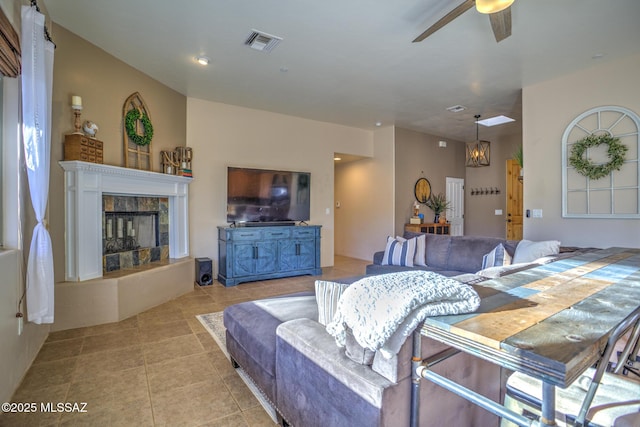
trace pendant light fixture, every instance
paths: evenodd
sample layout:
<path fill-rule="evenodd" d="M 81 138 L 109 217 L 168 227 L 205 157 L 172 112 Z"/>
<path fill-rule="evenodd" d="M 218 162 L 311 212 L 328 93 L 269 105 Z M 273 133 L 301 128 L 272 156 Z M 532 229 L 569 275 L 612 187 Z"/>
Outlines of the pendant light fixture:
<path fill-rule="evenodd" d="M 479 115 L 475 115 L 476 123 L 476 141 L 466 143 L 466 167 L 473 167 L 490 166 L 490 143 L 491 142 L 479 139 L 479 126 L 478 121 L 481 116 Z"/>

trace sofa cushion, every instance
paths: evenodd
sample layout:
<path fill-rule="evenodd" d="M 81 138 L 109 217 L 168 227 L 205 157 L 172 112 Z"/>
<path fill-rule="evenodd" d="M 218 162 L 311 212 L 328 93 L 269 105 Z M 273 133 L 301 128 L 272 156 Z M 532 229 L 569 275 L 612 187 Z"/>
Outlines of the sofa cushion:
<path fill-rule="evenodd" d="M 448 266 L 448 262 L 451 239 L 451 237 L 447 235 L 426 234 L 426 265 L 436 270 L 441 269 L 449 270 Z"/>
<path fill-rule="evenodd" d="M 415 250 L 416 240 L 414 239 L 404 240 L 406 239 L 399 240 L 389 236 L 387 240 L 384 256 L 382 261 L 382 265 L 395 265 L 412 267 L 415 254 Z"/>
<path fill-rule="evenodd" d="M 351 330 L 347 329 L 346 335 L 345 352 L 346 356 L 350 359 L 357 363 L 364 365 L 372 365 L 376 352 L 366 349 L 359 344 L 356 340 Z"/>
<path fill-rule="evenodd" d="M 339 298 L 342 294 L 349 284 L 340 283 L 322 280 L 316 280 L 315 285 L 316 299 L 318 310 L 318 322 L 325 326 L 333 320 L 333 316 L 336 310 Z"/>
<path fill-rule="evenodd" d="M 489 279 L 497 278 L 512 274 L 533 268 L 540 264 L 533 262 L 535 263 L 524 263 L 512 264 L 505 266 L 501 266 L 489 267 L 485 269 L 478 271 L 476 274 L 482 277 Z"/>
<path fill-rule="evenodd" d="M 419 270 L 426 271 L 433 271 L 445 276 L 449 277 L 467 273 L 463 271 L 447 270 L 436 269 L 430 266 L 416 266 L 412 267 L 398 266 L 394 266 L 374 264 L 366 265 L 366 275 L 375 275 L 384 274 L 407 271 L 415 271 Z"/>
<path fill-rule="evenodd" d="M 471 273 L 474 273 L 482 269 L 483 256 L 492 250 L 500 243 L 505 243 L 504 239 L 490 237 L 468 236 L 453 236 L 451 239 L 448 262 L 447 266 L 449 270 L 458 270 Z"/>
<path fill-rule="evenodd" d="M 503 266 L 507 266 L 511 264 L 512 257 L 506 252 L 504 245 L 500 243 L 491 251 L 483 256 L 482 266 L 482 270 L 486 269 L 490 267 Z"/>
<path fill-rule="evenodd" d="M 326 332 L 324 328 L 316 322 L 306 319 L 297 319 L 281 324 L 276 330 L 279 353 L 281 342 L 285 342 L 320 368 L 348 387 L 368 403 L 376 407 L 380 408 L 382 400 L 384 389 L 392 384 L 389 381 L 371 370 L 368 366 L 355 363 L 346 356 L 343 349 L 336 346 L 334 338 Z M 288 362 L 286 357 L 278 357 L 278 364 L 286 367 Z"/>
<path fill-rule="evenodd" d="M 515 264 L 518 263 L 527 263 L 532 262 L 540 258 L 551 255 L 555 255 L 559 253 L 560 246 L 560 242 L 556 240 L 542 241 L 535 242 L 528 240 L 523 240 L 518 243 L 512 262 Z"/>
<path fill-rule="evenodd" d="M 260 389 L 266 394 L 269 399 L 275 399 L 275 387 L 276 329 L 282 322 L 293 318 L 306 317 L 317 320 L 317 307 L 314 296 L 309 293 L 301 293 L 251 302 L 247 302 L 231 305 L 224 310 L 223 318 L 227 339 L 227 348 L 231 356 L 251 377 Z"/>

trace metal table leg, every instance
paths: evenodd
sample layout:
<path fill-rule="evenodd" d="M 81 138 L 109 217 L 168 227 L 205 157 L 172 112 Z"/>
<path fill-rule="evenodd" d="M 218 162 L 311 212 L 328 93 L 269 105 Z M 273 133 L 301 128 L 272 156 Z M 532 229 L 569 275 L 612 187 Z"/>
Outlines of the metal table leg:
<path fill-rule="evenodd" d="M 541 417 L 540 421 L 542 426 L 556 426 L 555 419 L 555 386 L 546 382 L 542 382 L 542 394 Z"/>
<path fill-rule="evenodd" d="M 420 390 L 420 376 L 418 373 L 418 369 L 421 365 L 422 361 L 421 352 L 421 339 L 422 335 L 418 328 L 413 334 L 413 353 L 411 366 L 412 370 L 411 408 L 410 421 L 410 427 L 419 427 L 419 412 Z"/>

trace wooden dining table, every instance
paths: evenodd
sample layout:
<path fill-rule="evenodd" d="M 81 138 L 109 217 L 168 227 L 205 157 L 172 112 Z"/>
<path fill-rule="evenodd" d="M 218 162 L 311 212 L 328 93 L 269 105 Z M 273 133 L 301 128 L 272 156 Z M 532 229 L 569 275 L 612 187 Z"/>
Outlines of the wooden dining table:
<path fill-rule="evenodd" d="M 542 415 L 539 421 L 540 425 L 555 426 L 555 387 L 566 388 L 599 359 L 610 334 L 640 306 L 640 249 L 615 247 L 587 252 L 534 268 L 472 285 L 481 297 L 481 306 L 472 314 L 432 317 L 425 321 L 419 333 L 414 334 L 413 377 L 411 426 L 419 426 L 419 380 L 427 379 L 518 425 L 531 425 L 532 421 L 433 372 L 428 368 L 460 351 L 471 354 L 510 370 L 524 373 L 542 381 Z M 424 362 L 421 357 L 421 337 L 427 337 L 448 345 L 451 350 Z"/>

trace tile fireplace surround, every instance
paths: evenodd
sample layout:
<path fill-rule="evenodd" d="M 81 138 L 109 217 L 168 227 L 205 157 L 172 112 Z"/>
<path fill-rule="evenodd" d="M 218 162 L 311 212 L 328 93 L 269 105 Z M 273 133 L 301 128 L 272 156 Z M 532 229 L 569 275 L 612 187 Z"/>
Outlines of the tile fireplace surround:
<path fill-rule="evenodd" d="M 55 321 L 51 331 L 56 331 L 120 321 L 193 290 L 195 274 L 193 258 L 189 257 L 188 222 L 188 186 L 192 179 L 188 178 L 113 166 L 75 161 L 60 161 L 60 165 L 65 171 L 65 282 L 56 283 L 55 294 Z M 102 204 L 104 195 L 112 195 L 160 197 L 168 199 L 168 215 L 169 259 L 152 268 L 131 269 L 131 273 L 103 276 Z"/>

